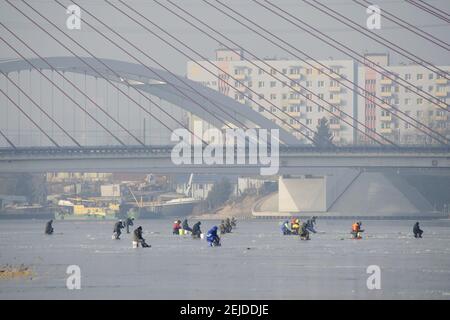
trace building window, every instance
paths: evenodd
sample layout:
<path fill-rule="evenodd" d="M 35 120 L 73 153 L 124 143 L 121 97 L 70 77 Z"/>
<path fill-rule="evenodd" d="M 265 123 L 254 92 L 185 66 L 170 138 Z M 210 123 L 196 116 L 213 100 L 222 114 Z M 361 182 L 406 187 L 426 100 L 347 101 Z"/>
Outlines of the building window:
<path fill-rule="evenodd" d="M 417 74 L 416 79 L 418 80 L 422 80 L 423 78 L 423 74 Z"/>
<path fill-rule="evenodd" d="M 276 87 L 276 81 L 272 81 L 271 80 L 270 85 L 271 88 Z"/>

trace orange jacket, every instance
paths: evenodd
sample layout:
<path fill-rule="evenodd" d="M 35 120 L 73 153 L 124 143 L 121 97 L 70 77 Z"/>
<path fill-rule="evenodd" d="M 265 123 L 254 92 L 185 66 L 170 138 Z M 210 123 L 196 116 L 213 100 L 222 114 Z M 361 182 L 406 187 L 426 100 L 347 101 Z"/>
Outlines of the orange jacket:
<path fill-rule="evenodd" d="M 356 223 L 355 222 L 352 226 L 352 231 L 354 232 L 358 232 L 359 230 L 359 225 Z"/>

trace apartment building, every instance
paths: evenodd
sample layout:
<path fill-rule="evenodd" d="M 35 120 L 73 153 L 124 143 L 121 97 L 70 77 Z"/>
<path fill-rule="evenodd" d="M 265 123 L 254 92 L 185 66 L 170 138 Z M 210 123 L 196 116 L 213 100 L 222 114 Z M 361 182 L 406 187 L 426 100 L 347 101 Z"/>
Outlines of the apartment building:
<path fill-rule="evenodd" d="M 358 104 L 362 110 L 359 114 L 359 120 L 377 132 L 397 143 L 415 145 L 437 143 L 416 128 L 417 124 L 414 119 L 444 136 L 450 137 L 450 128 L 447 107 L 450 101 L 448 81 L 441 74 L 433 72 L 422 66 L 416 65 L 390 65 L 388 54 L 372 54 L 365 57 L 368 63 L 372 62 L 383 67 L 388 72 L 378 73 L 365 66 L 359 67 L 360 86 L 364 86 L 369 92 L 366 97 L 358 99 Z M 437 66 L 448 74 L 450 74 L 450 66 Z M 396 82 L 405 79 L 409 84 L 402 86 Z M 413 118 L 408 120 L 409 124 L 398 117 L 406 118 L 405 114 Z M 377 107 L 374 102 L 381 104 L 383 108 Z M 373 95 L 379 97 L 382 101 L 375 99 Z M 425 97 L 437 103 L 437 105 L 429 101 Z M 417 90 L 425 91 L 425 95 Z M 360 141 L 367 141 L 361 137 Z M 417 91 L 421 96 L 417 95 Z"/>
<path fill-rule="evenodd" d="M 316 130 L 319 120 L 324 117 L 329 120 L 335 143 L 340 144 L 352 144 L 356 137 L 353 120 L 344 114 L 353 115 L 355 111 L 356 100 L 353 90 L 349 90 L 341 86 L 335 81 L 335 77 L 345 77 L 353 80 L 357 70 L 352 60 L 329 60 L 318 63 L 310 62 L 313 66 L 317 66 L 318 70 L 303 62 L 295 60 L 268 59 L 263 61 L 247 61 L 243 59 L 243 53 L 238 50 L 232 50 L 218 49 L 216 53 L 216 61 L 189 61 L 187 67 L 187 75 L 189 79 L 199 82 L 210 88 L 215 89 L 262 114 L 306 142 L 308 141 L 302 134 L 313 137 L 313 133 L 304 127 Z M 332 80 L 325 75 L 333 73 Z M 339 75 L 334 74 L 331 70 Z"/>
<path fill-rule="evenodd" d="M 400 110 L 444 135 L 449 135 L 449 120 L 445 109 L 448 102 L 448 82 L 441 75 L 430 72 L 426 68 L 415 65 L 390 65 L 388 54 L 366 54 L 366 63 L 380 66 L 411 83 L 411 87 L 403 88 L 390 79 L 388 73 L 382 74 L 376 72 L 367 66 L 359 65 L 352 60 L 324 60 L 316 62 L 269 58 L 262 61 L 255 60 L 247 61 L 243 59 L 243 53 L 239 50 L 217 49 L 215 61 L 189 61 L 187 65 L 187 74 L 188 78 L 220 92 L 253 109 L 290 131 L 306 143 L 310 142 L 301 135 L 313 136 L 312 132 L 304 127 L 315 130 L 320 119 L 324 117 L 329 121 L 334 143 L 341 145 L 360 143 L 371 143 L 370 136 L 375 136 L 372 130 L 398 143 L 413 144 L 420 144 L 433 142 L 423 133 L 395 117 Z M 424 90 L 440 101 L 441 109 L 413 93 L 418 88 Z M 347 79 L 366 90 L 360 96 L 338 82 Z M 350 82 L 344 81 L 346 85 L 356 89 Z M 381 103 L 386 110 L 376 106 Z M 449 66 L 440 68 L 449 71 Z M 381 97 L 382 103 L 374 97 Z"/>

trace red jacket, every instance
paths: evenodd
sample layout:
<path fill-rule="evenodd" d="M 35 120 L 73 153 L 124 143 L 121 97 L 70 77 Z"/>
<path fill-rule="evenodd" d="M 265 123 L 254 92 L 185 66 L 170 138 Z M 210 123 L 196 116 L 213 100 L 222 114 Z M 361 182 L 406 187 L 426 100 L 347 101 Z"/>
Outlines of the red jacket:
<path fill-rule="evenodd" d="M 181 229 L 181 224 L 177 223 L 174 223 L 173 225 L 173 229 L 176 230 Z"/>

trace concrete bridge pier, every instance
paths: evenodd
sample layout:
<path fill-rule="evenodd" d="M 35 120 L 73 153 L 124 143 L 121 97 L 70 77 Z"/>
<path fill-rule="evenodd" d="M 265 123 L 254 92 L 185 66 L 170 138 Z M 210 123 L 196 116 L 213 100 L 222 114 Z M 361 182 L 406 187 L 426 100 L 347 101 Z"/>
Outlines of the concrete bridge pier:
<path fill-rule="evenodd" d="M 345 169 L 341 168 L 322 175 L 316 174 L 296 176 L 286 175 L 279 177 L 279 191 L 262 199 L 253 207 L 253 215 L 258 217 L 269 216 L 310 216 L 315 215 L 321 217 L 369 217 L 374 218 L 405 217 L 435 217 L 441 214 L 437 212 L 433 212 L 433 208 L 429 201 L 425 199 L 419 191 L 407 183 L 401 175 L 396 174 L 395 170 L 373 171 L 354 169 Z"/>

